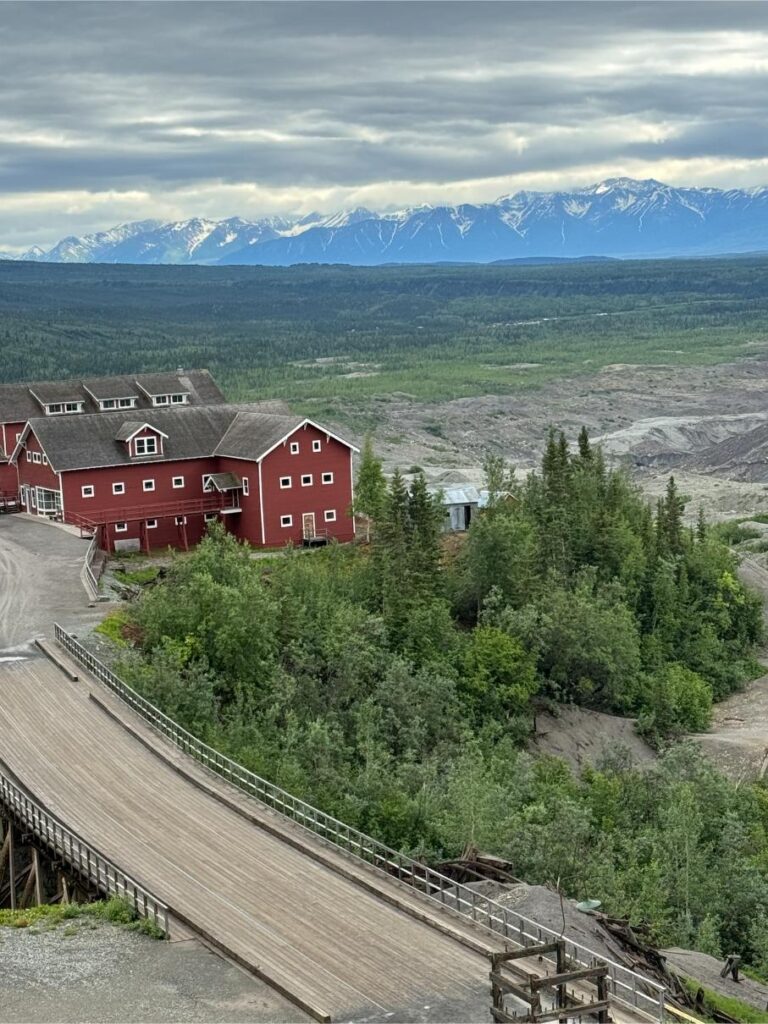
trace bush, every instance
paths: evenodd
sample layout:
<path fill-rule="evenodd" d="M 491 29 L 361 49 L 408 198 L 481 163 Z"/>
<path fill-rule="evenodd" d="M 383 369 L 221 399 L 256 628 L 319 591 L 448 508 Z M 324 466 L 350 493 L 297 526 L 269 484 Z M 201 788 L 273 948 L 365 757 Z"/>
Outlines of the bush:
<path fill-rule="evenodd" d="M 665 666 L 650 676 L 642 696 L 643 709 L 640 718 L 640 729 L 648 737 L 654 739 L 675 737 L 687 732 L 702 732 L 710 726 L 713 696 L 711 686 L 698 674 L 678 663 L 674 663 Z"/>

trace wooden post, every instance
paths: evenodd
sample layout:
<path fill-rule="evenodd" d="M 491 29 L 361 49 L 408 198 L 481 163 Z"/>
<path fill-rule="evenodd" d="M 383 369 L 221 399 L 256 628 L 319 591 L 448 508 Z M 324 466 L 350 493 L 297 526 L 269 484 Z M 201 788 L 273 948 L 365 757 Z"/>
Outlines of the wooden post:
<path fill-rule="evenodd" d="M 607 974 L 597 977 L 597 1003 L 608 1002 L 608 981 Z M 598 1011 L 598 1020 L 599 1024 L 607 1024 L 610 1020 L 609 1014 L 607 1009 L 602 1009 Z"/>
<path fill-rule="evenodd" d="M 33 865 L 35 885 L 35 901 L 38 906 L 43 903 L 42 880 L 40 866 L 40 856 L 37 847 L 32 848 Z"/>
<path fill-rule="evenodd" d="M 10 910 L 16 910 L 16 883 L 14 859 L 15 855 L 14 830 L 13 822 L 10 820 L 8 837 L 9 841 L 8 846 L 8 865 L 10 892 Z"/>
<path fill-rule="evenodd" d="M 189 547 L 187 534 L 186 521 L 186 517 L 181 517 L 182 521 L 180 525 L 180 529 L 182 545 L 184 552 L 189 551 Z"/>
<path fill-rule="evenodd" d="M 559 939 L 557 949 L 557 975 L 563 975 L 566 971 L 567 964 L 565 952 L 565 940 Z M 556 991 L 556 1007 L 561 1008 L 565 1007 L 567 1002 L 567 993 L 566 984 L 562 983 L 557 986 Z"/>
<path fill-rule="evenodd" d="M 149 534 L 146 520 L 142 520 L 140 523 L 140 546 L 143 552 L 148 555 L 150 554 L 149 539 Z"/>
<path fill-rule="evenodd" d="M 59 874 L 60 894 L 60 902 L 67 905 L 70 901 L 69 896 L 68 885 L 65 873 L 61 870 Z"/>

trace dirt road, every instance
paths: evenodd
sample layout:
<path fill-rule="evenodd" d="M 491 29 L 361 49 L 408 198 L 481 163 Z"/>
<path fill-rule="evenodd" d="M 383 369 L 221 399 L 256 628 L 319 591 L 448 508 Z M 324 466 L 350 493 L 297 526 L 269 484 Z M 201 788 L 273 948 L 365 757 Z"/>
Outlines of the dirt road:
<path fill-rule="evenodd" d="M 768 674 L 751 682 L 743 691 L 732 695 L 714 708 L 712 725 L 708 733 L 693 738 L 700 742 L 704 751 L 724 773 L 737 780 L 763 778 L 768 770 Z M 745 583 L 764 597 L 763 615 L 768 629 L 768 571 L 750 558 L 742 558 L 739 574 Z M 760 658 L 764 661 L 768 659 L 768 651 L 763 651 Z"/>
<path fill-rule="evenodd" d="M 2 515 L 0 519 L 0 657 L 7 657 L 26 649 L 36 637 L 50 635 L 54 620 L 73 628 L 96 622 L 104 613 L 104 608 L 88 608 L 88 598 L 80 580 L 80 570 L 88 542 L 54 525 L 36 521 L 23 515 Z"/>

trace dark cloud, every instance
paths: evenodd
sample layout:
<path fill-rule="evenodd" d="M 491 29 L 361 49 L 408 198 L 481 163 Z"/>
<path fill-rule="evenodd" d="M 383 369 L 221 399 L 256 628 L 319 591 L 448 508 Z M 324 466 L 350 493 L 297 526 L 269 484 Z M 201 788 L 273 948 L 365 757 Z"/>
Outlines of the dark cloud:
<path fill-rule="evenodd" d="M 209 3 L 3 3 L 0 7 L 0 249 L 145 216 L 219 215 L 342 202 L 370 195 L 372 203 L 489 198 L 518 184 L 568 184 L 608 170 L 623 174 L 637 166 L 658 177 L 687 175 L 691 182 L 754 184 L 768 179 L 766 144 L 768 137 L 768 4 L 760 3 L 377 3 L 224 3 Z"/>

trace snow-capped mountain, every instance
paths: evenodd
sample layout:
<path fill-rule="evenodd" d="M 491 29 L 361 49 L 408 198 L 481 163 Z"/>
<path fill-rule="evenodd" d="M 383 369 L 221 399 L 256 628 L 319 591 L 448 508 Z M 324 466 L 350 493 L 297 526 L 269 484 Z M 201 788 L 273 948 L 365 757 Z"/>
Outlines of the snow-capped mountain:
<path fill-rule="evenodd" d="M 376 213 L 364 208 L 327 215 L 315 213 L 299 218 L 269 217 L 250 222 L 237 217 L 221 221 L 198 219 L 165 224 L 155 221 L 135 222 L 81 238 L 67 237 L 47 252 L 31 249 L 22 259 L 56 262 L 291 265 L 298 262 L 374 265 L 385 263 L 480 262 L 537 257 L 611 256 L 616 257 L 691 256 L 768 250 L 768 188 L 723 190 L 712 188 L 677 188 L 652 180 L 617 178 L 569 192 L 519 192 L 486 204 L 425 207 L 394 213 Z"/>

